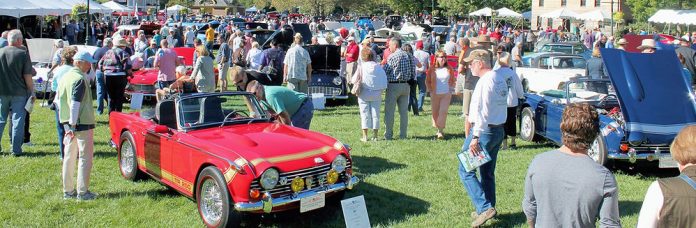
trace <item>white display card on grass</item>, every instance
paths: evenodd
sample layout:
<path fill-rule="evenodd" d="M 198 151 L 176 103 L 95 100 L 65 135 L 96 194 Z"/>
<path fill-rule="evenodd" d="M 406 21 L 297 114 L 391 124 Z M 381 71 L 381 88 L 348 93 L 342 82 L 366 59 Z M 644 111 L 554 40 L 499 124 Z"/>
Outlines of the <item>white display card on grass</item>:
<path fill-rule="evenodd" d="M 133 110 L 139 110 L 142 108 L 143 98 L 144 98 L 143 93 L 132 93 L 131 96 L 131 100 L 130 109 Z"/>
<path fill-rule="evenodd" d="M 345 223 L 347 228 L 371 228 L 365 202 L 363 195 L 343 200 L 341 202 Z"/>

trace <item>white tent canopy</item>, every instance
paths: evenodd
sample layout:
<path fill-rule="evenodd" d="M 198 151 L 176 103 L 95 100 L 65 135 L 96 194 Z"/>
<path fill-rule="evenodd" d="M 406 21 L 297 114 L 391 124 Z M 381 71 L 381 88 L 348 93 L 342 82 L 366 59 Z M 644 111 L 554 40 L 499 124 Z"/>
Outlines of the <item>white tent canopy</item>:
<path fill-rule="evenodd" d="M 545 18 L 552 18 L 557 19 L 555 18 L 564 19 L 577 19 L 579 16 L 579 14 L 575 12 L 564 7 L 560 9 L 556 10 L 540 15 L 540 17 Z"/>
<path fill-rule="evenodd" d="M 659 10 L 652 16 L 647 20 L 650 22 L 656 23 L 675 24 L 696 25 L 696 10 L 668 10 Z"/>
<path fill-rule="evenodd" d="M 257 8 L 254 6 L 251 7 L 246 9 L 245 12 L 257 12 Z"/>
<path fill-rule="evenodd" d="M 97 13 L 104 13 L 102 14 L 112 13 L 113 11 L 112 9 L 102 6 L 101 4 L 93 0 L 89 0 L 89 6 L 90 14 Z M 70 6 L 70 10 L 72 10 L 72 6 L 79 4 L 86 4 L 86 0 L 58 0 L 68 4 Z M 43 1 L 41 2 L 45 2 L 47 1 Z"/>
<path fill-rule="evenodd" d="M 181 10 L 186 9 L 188 8 L 183 6 L 176 4 L 178 5 L 171 6 L 167 8 L 166 9 L 167 14 L 178 14 Z"/>
<path fill-rule="evenodd" d="M 522 18 L 522 14 L 516 12 L 512 10 L 505 7 L 504 7 L 497 10 L 499 18 L 500 17 L 509 17 Z"/>
<path fill-rule="evenodd" d="M 591 21 L 604 21 L 608 19 L 610 20 L 611 18 L 611 14 L 607 12 L 600 9 L 588 12 L 579 15 L 578 19 L 586 20 Z"/>
<path fill-rule="evenodd" d="M 114 1 L 111 1 L 101 4 L 103 6 L 117 12 L 123 12 L 132 11 L 132 8 L 120 4 Z"/>
<path fill-rule="evenodd" d="M 471 16 L 491 16 L 492 14 L 492 9 L 488 7 L 485 7 L 485 8 L 477 10 L 468 14 Z"/>
<path fill-rule="evenodd" d="M 20 17 L 32 15 L 43 15 L 45 10 L 45 9 L 35 4 L 29 2 L 23 1 L 0 0 L 0 15 L 15 17 L 19 18 Z"/>
<path fill-rule="evenodd" d="M 45 10 L 40 14 L 35 14 L 39 16 L 52 15 L 63 15 L 70 14 L 72 11 L 72 6 L 62 1 L 55 1 L 33 0 L 16 0 L 13 2 L 26 2 L 39 6 L 40 6 Z"/>

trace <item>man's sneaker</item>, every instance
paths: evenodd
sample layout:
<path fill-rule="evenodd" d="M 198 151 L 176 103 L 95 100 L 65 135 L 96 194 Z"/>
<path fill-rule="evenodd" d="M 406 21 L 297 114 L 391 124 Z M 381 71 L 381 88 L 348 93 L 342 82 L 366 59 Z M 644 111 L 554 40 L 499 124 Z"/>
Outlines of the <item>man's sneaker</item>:
<path fill-rule="evenodd" d="M 80 200 L 85 201 L 90 200 L 94 200 L 97 196 L 97 195 L 89 191 L 86 192 L 78 195 L 77 194 L 77 199 Z"/>
<path fill-rule="evenodd" d="M 490 208 L 488 209 L 477 216 L 472 223 L 472 227 L 478 227 L 484 224 L 489 220 L 494 217 L 497 213 L 496 209 L 494 208 Z"/>
<path fill-rule="evenodd" d="M 73 199 L 77 197 L 77 193 L 74 191 L 70 192 L 64 192 L 63 198 L 64 200 Z"/>

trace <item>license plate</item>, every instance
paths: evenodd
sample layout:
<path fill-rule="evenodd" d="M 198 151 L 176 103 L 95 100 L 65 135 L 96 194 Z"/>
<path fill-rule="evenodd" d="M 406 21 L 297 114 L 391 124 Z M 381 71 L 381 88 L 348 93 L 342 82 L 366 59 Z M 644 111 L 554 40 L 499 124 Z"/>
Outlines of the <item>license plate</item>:
<path fill-rule="evenodd" d="M 659 168 L 676 168 L 678 167 L 678 163 L 670 156 L 668 157 L 660 157 L 659 160 Z"/>
<path fill-rule="evenodd" d="M 313 210 L 324 207 L 325 205 L 325 195 L 324 193 L 320 193 L 309 197 L 303 198 L 300 201 L 300 212 L 303 213 L 307 211 Z"/>

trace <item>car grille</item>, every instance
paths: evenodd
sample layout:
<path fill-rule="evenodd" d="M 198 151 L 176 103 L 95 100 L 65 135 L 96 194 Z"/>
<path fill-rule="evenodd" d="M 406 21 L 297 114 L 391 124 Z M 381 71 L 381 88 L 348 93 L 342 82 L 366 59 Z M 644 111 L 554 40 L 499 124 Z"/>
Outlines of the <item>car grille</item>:
<path fill-rule="evenodd" d="M 342 94 L 342 90 L 341 88 L 337 88 L 320 86 L 310 86 L 308 89 L 310 94 L 313 93 L 322 93 L 326 96 L 339 96 Z"/>
<path fill-rule="evenodd" d="M 327 184 L 326 179 L 326 175 L 331 169 L 331 164 L 322 165 L 314 167 L 285 173 L 281 173 L 279 177 L 279 182 L 276 187 L 269 191 L 272 197 L 284 196 L 285 195 L 294 194 L 290 187 L 292 180 L 297 177 L 304 179 L 311 176 L 313 181 L 311 187 L 312 189 L 318 187 L 323 186 Z M 258 189 L 262 190 L 262 186 L 261 188 L 258 177 L 256 180 L 252 181 L 251 185 L 251 189 Z M 339 175 L 339 178 L 337 183 L 345 179 L 345 172 Z M 352 163 L 349 159 L 346 169 L 352 168 Z M 282 184 L 281 180 L 285 177 L 288 183 Z M 305 187 L 303 190 L 309 189 L 305 182 Z"/>
<path fill-rule="evenodd" d="M 155 89 L 154 85 L 135 84 L 130 84 L 129 86 L 130 90 L 136 92 L 151 93 L 155 93 Z"/>

